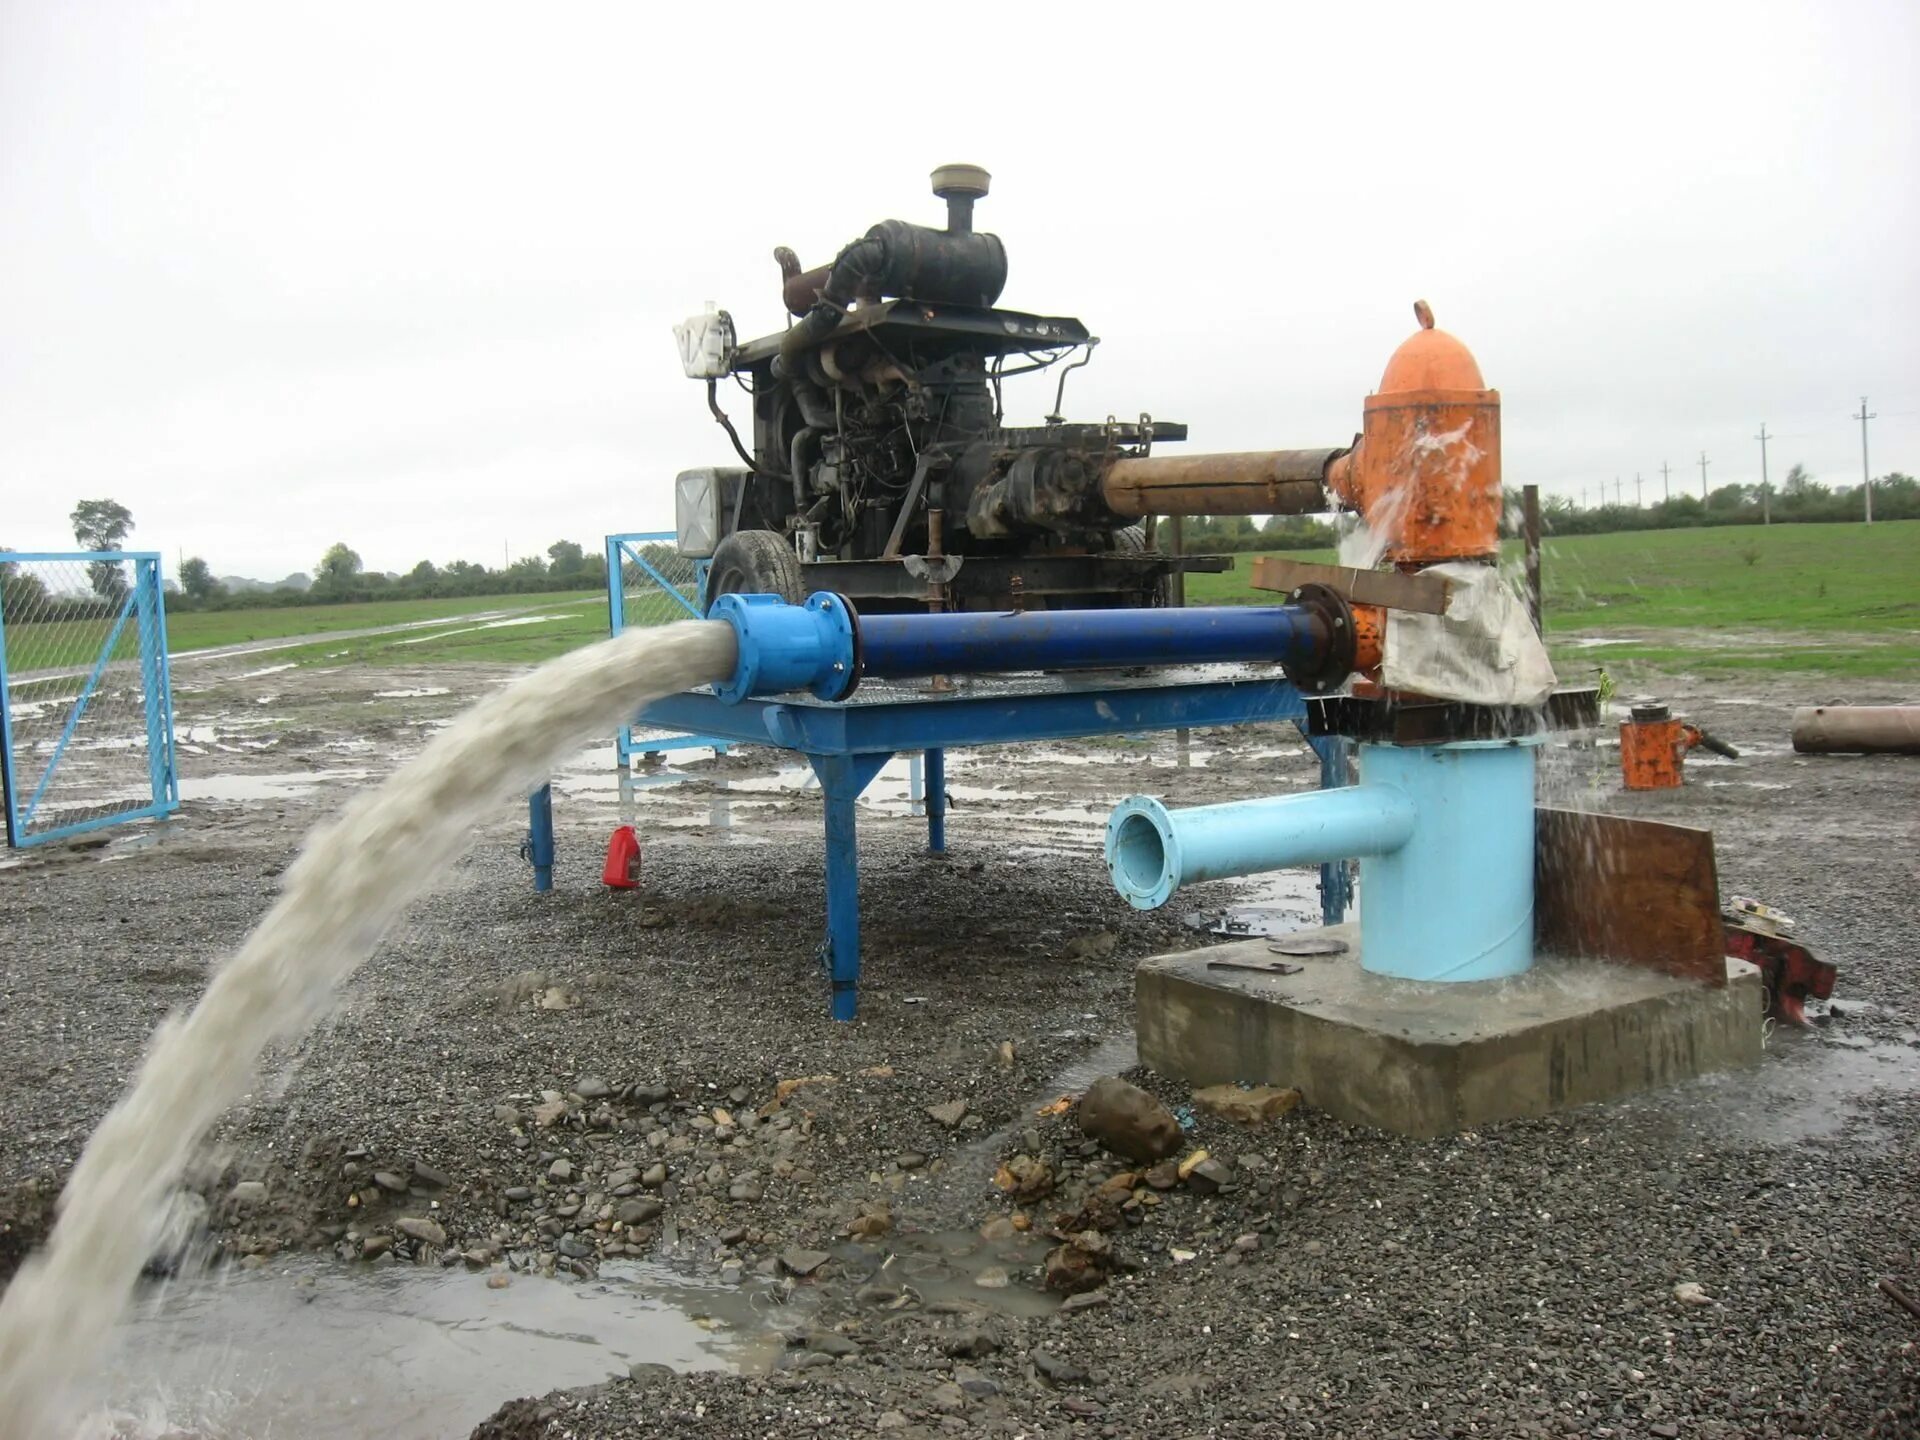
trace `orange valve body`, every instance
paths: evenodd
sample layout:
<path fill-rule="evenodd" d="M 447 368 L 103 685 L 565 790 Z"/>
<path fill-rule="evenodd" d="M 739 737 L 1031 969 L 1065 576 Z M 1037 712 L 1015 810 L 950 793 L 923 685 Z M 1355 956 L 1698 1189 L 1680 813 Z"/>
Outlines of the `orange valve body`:
<path fill-rule="evenodd" d="M 1384 558 L 1404 568 L 1449 561 L 1491 559 L 1497 555 L 1501 508 L 1500 403 L 1498 391 L 1486 388 L 1476 361 L 1462 341 L 1433 327 L 1431 312 L 1422 301 L 1415 306 L 1422 328 L 1401 345 L 1389 361 L 1378 391 L 1364 400 L 1361 444 L 1328 467 L 1327 483 L 1341 501 L 1357 510 L 1385 543 Z"/>

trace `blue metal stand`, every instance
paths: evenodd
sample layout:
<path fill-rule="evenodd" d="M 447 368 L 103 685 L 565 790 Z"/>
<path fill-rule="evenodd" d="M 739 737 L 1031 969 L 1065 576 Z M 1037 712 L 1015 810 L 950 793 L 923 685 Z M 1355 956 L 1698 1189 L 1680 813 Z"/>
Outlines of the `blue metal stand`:
<path fill-rule="evenodd" d="M 943 853 L 946 849 L 945 822 L 947 799 L 944 749 L 936 747 L 925 750 L 926 813 L 928 824 L 929 850 L 935 853 Z"/>
<path fill-rule="evenodd" d="M 534 791 L 529 800 L 529 830 L 523 852 L 534 869 L 534 887 L 536 892 L 548 892 L 552 888 L 555 845 L 551 803 L 551 785 L 547 784 Z"/>
<path fill-rule="evenodd" d="M 1323 924 L 1330 926 L 1342 923 L 1352 903 L 1353 889 L 1351 861 L 1339 859 L 1321 864 L 1319 885 L 1322 904 Z M 1336 736 L 1309 737 L 1309 743 L 1320 760 L 1322 789 L 1339 788 L 1348 785 L 1349 749 L 1346 739 Z"/>
<path fill-rule="evenodd" d="M 825 799 L 827 931 L 826 949 L 832 989 L 832 1015 L 835 1020 L 849 1021 L 855 1018 L 860 964 L 860 925 L 858 892 L 857 797 L 891 758 L 890 754 L 826 755 L 810 754 L 806 757 L 819 779 Z"/>
<path fill-rule="evenodd" d="M 1305 705 L 1294 687 L 1270 668 L 1233 671 L 1170 670 L 1144 677 L 1031 675 L 995 677 L 939 691 L 883 681 L 861 685 L 851 700 L 834 703 L 793 695 L 728 704 L 708 690 L 662 697 L 635 717 L 636 724 L 785 749 L 803 756 L 819 779 L 825 803 L 827 916 L 823 953 L 831 979 L 833 1016 L 848 1021 L 856 1016 L 860 953 L 857 799 L 893 755 L 919 753 L 924 757 L 929 851 L 946 850 L 946 752 L 950 747 L 1078 738 L 1289 720 L 1304 725 Z M 544 791 L 534 797 L 528 850 L 540 889 L 550 884 L 553 853 L 550 803 Z M 1345 871 L 1323 873 L 1323 910 L 1333 922 L 1344 912 Z M 1344 778 L 1345 762 L 1315 740 L 1326 777 Z"/>

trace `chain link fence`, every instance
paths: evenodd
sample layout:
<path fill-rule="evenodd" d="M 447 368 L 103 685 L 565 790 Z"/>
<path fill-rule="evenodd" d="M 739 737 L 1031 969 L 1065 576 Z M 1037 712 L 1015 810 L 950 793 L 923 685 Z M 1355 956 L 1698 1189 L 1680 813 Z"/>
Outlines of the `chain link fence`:
<path fill-rule="evenodd" d="M 7 841 L 15 847 L 36 844 L 128 819 L 163 814 L 178 806 L 159 556 L 124 552 L 26 554 L 0 550 L 0 780 L 4 780 Z"/>
<path fill-rule="evenodd" d="M 706 564 L 679 554 L 674 531 L 630 533 L 606 537 L 610 633 L 617 634 L 628 628 L 658 626 L 701 616 Z M 711 737 L 686 735 L 639 727 L 626 727 L 615 737 L 619 760 L 624 768 L 634 754 L 654 754 L 672 749 L 711 748 L 724 753 L 727 743 Z"/>

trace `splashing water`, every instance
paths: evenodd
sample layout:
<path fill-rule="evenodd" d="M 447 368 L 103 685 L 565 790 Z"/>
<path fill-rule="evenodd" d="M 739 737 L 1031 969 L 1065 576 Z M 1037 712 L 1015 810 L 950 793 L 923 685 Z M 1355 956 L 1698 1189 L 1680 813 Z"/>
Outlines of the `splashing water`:
<path fill-rule="evenodd" d="M 334 824 L 317 832 L 287 872 L 283 893 L 239 951 L 219 969 L 192 1012 L 163 1021 L 130 1088 L 99 1125 L 76 1165 L 62 1198 L 60 1217 L 45 1249 L 22 1266 L 0 1304 L 0 1435 L 9 1440 L 55 1440 L 71 1431 L 80 1382 L 94 1370 L 146 1262 L 159 1245 L 179 1175 L 208 1128 L 246 1089 L 259 1054 L 271 1041 L 303 1032 L 324 1009 L 335 987 L 361 964 L 406 906 L 468 848 L 471 829 L 507 796 L 538 784 L 558 761 L 625 720 L 645 701 L 724 676 L 736 665 L 735 632 L 723 622 L 689 621 L 658 629 L 638 629 L 550 662 L 474 707 L 378 789 L 354 801 Z"/>

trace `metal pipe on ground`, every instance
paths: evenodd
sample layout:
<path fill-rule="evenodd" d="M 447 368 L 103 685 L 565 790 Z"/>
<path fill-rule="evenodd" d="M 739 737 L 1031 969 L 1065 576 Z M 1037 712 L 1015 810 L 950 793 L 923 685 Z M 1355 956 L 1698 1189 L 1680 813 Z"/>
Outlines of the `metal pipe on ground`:
<path fill-rule="evenodd" d="M 1795 752 L 1811 754 L 1864 753 L 1869 754 L 1920 754 L 1920 706 L 1822 706 L 1796 709 L 1792 725 L 1792 744 Z"/>
<path fill-rule="evenodd" d="M 1331 509 L 1324 482 L 1329 465 L 1346 450 L 1338 448 L 1130 458 L 1113 461 L 1101 478 L 1102 498 L 1114 514 L 1132 519 L 1148 515 L 1200 515 L 1307 514 Z"/>

